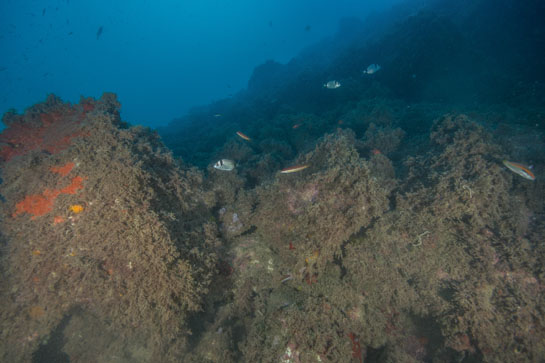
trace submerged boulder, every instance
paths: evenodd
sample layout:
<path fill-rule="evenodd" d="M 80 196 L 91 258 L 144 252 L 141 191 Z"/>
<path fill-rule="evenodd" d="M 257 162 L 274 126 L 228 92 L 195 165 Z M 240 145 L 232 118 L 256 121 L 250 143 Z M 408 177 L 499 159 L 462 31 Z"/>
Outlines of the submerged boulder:
<path fill-rule="evenodd" d="M 46 346 L 65 339 L 55 354 L 66 355 L 73 351 L 89 360 L 110 360 L 111 356 L 126 357 L 131 361 L 149 360 L 152 356 L 159 361 L 175 357 L 190 332 L 185 322 L 190 313 L 198 310 L 216 268 L 215 225 L 210 221 L 201 186 L 202 177 L 197 171 L 182 171 L 156 135 L 148 129 L 128 126 L 121 121 L 118 110 L 120 106 L 114 94 L 104 94 L 100 100 L 82 99 L 79 104 L 70 105 L 51 95 L 44 103 L 29 108 L 23 115 L 6 114 L 3 121 L 8 127 L 0 136 L 1 176 L 0 192 L 4 202 L 0 204 L 0 229 L 4 240 L 1 267 L 4 276 L 0 291 L 4 307 L 0 312 L 3 323 L 0 347 L 0 361 L 28 361 L 33 353 L 43 357 Z M 79 341 L 67 333 L 79 326 L 95 326 L 79 332 L 91 348 L 76 347 Z"/>

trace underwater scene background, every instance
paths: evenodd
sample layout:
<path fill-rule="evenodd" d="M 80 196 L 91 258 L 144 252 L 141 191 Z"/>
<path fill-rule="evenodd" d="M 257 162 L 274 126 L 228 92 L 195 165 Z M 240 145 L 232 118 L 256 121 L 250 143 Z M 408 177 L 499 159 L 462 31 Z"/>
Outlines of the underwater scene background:
<path fill-rule="evenodd" d="M 0 134 L 0 362 L 545 362 L 545 23 L 545 3 L 540 0 L 447 0 L 372 2 L 228 2 L 115 2 L 110 7 L 65 0 L 50 3 L 2 1 L 0 78 L 4 86 L 0 92 L 4 128 Z"/>

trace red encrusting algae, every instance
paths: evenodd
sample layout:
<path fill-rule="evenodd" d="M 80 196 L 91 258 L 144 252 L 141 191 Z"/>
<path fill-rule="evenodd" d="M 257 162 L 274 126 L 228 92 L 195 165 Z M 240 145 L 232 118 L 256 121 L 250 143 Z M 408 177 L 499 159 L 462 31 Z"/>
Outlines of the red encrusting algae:
<path fill-rule="evenodd" d="M 85 117 L 86 113 L 95 107 L 91 103 L 83 105 L 82 111 L 70 106 L 64 106 L 58 110 L 52 111 L 45 113 L 40 113 L 38 118 L 34 115 L 15 115 L 11 116 L 13 121 L 9 122 L 9 126 L 0 135 L 0 145 L 5 144 L 0 147 L 0 161 L 8 161 L 12 158 L 19 155 L 24 155 L 35 150 L 43 150 L 48 152 L 54 154 L 67 148 L 75 137 L 86 136 L 89 134 L 82 130 L 81 124 Z"/>
<path fill-rule="evenodd" d="M 361 346 L 358 338 L 354 333 L 350 332 L 348 335 L 352 343 L 352 357 L 357 359 L 359 363 L 360 362 L 363 363 L 363 354 Z"/>
<path fill-rule="evenodd" d="M 58 174 L 62 176 L 64 176 L 68 175 L 75 165 L 75 163 L 73 162 L 69 162 L 62 166 L 54 166 L 50 168 L 51 171 Z"/>
<path fill-rule="evenodd" d="M 53 223 L 54 225 L 62 223 L 65 221 L 64 217 L 60 216 L 55 216 L 54 219 Z"/>
<path fill-rule="evenodd" d="M 81 107 L 82 105 L 83 110 L 85 113 L 90 112 L 94 110 L 95 106 L 92 102 L 93 101 L 86 101 L 84 102 L 80 102 Z"/>
<path fill-rule="evenodd" d="M 44 215 L 52 210 L 56 198 L 62 194 L 75 194 L 78 190 L 83 188 L 83 177 L 79 176 L 74 177 L 69 185 L 61 189 L 46 189 L 40 194 L 36 194 L 27 196 L 15 206 L 16 210 L 11 216 L 15 217 L 23 213 L 31 214 L 33 218 Z"/>

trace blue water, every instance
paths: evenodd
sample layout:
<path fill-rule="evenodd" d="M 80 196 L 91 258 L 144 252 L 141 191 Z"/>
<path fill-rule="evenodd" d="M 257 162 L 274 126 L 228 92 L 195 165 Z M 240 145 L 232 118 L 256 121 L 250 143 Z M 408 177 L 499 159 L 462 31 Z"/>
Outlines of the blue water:
<path fill-rule="evenodd" d="M 285 63 L 305 47 L 335 33 L 340 18 L 347 16 L 365 17 L 371 12 L 385 9 L 398 0 L 346 1 L 280 0 L 253 1 L 247 0 L 225 1 L 204 0 L 200 1 L 72 1 L 68 0 L 48 1 L 29 1 L 5 0 L 0 3 L 0 85 L 0 114 L 14 107 L 20 112 L 34 103 L 44 100 L 48 93 L 54 93 L 66 101 L 78 102 L 80 95 L 98 97 L 105 91 L 117 93 L 122 105 L 122 118 L 130 123 L 151 126 L 162 125 L 184 114 L 189 108 L 233 95 L 245 87 L 254 67 L 269 59 Z"/>

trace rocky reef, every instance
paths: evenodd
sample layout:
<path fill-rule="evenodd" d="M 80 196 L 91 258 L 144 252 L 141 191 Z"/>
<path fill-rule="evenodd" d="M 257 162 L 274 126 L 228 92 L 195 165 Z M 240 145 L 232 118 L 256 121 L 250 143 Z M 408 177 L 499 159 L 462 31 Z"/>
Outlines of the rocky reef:
<path fill-rule="evenodd" d="M 275 174 L 254 189 L 244 188 L 239 175 L 221 187 L 235 191 L 229 203 L 217 210 L 230 268 L 225 277 L 230 289 L 212 299 L 218 299 L 203 317 L 209 327 L 187 359 L 215 361 L 225 359 L 224 351 L 228 348 L 231 361 L 277 361 L 286 362 L 331 361 L 379 362 L 536 360 L 543 356 L 545 348 L 540 342 L 545 333 L 545 323 L 539 313 L 543 296 L 542 267 L 545 254 L 540 242 L 544 227 L 542 196 L 542 181 L 527 181 L 505 169 L 500 161 L 506 157 L 500 146 L 505 135 L 491 132 L 476 121 L 484 115 L 446 114 L 435 119 L 420 147 L 405 142 L 399 128 L 413 112 L 384 106 L 390 117 L 369 116 L 368 132 L 359 140 L 351 130 L 340 129 L 317 140 L 314 149 L 293 159 L 292 165 L 311 165 L 298 174 Z M 371 146 L 384 145 L 384 140 L 394 140 L 388 153 L 394 155 L 406 154 L 395 162 Z M 420 111 L 435 115 L 435 106 Z"/>
<path fill-rule="evenodd" d="M 2 279 L 2 360 L 11 361 L 160 361 L 216 362 L 255 361 L 305 362 L 310 361 L 456 361 L 539 360 L 544 354 L 545 321 L 541 315 L 545 250 L 540 242 L 545 232 L 542 172 L 531 182 L 507 170 L 501 162 L 511 154 L 523 159 L 533 158 L 539 171 L 544 157 L 534 152 L 540 148 L 530 129 L 515 125 L 512 120 L 533 115 L 536 110 L 503 112 L 506 124 L 497 121 L 500 113 L 492 108 L 467 114 L 442 112 L 439 105 L 421 104 L 408 108 L 396 100 L 362 100 L 344 113 L 343 122 L 305 113 L 280 115 L 263 133 L 246 140 L 235 135 L 215 153 L 237 159 L 234 171 L 192 168 L 172 155 L 156 134 L 142 127 L 131 127 L 120 120 L 116 96 L 106 93 L 100 100 L 85 99 L 73 106 L 52 96 L 21 114 L 8 113 L 3 118 L 8 127 L 0 136 L 2 161 L 1 207 Z M 508 143 L 512 138 L 537 143 L 532 149 Z M 281 168 L 301 166 L 296 173 L 280 173 Z M 316 139 L 319 128 L 328 132 Z"/>
<path fill-rule="evenodd" d="M 545 131 L 542 4 L 537 1 L 465 1 L 455 2 L 437 1 L 413 15 L 400 7 L 389 22 L 343 23 L 351 37 L 335 36 L 343 44 L 321 43 L 285 65 L 270 61 L 255 69 L 248 91 L 197 109 L 158 132 L 122 122 L 115 94 L 104 94 L 101 99 L 83 98 L 74 106 L 53 96 L 20 114 L 9 112 L 2 118 L 7 127 L 0 135 L 0 235 L 1 361 L 16 362 L 376 362 L 542 362 L 545 358 L 545 244 Z M 235 167 L 229 171 L 214 169 L 214 162 L 224 158 L 233 160 Z M 372 75 L 361 73 L 370 62 L 381 62 L 382 70 Z M 342 81 L 339 89 L 325 89 L 322 83 L 334 78 Z M 505 167 L 504 160 L 520 163 L 520 175 Z M 512 28 L 512 19 L 522 15 L 530 17 L 522 26 Z M 508 46 L 489 41 L 492 33 Z"/>
<path fill-rule="evenodd" d="M 83 99 L 76 106 L 64 103 L 54 96 L 30 108 L 22 115 L 6 114 L 3 121 L 9 127 L 0 135 L 2 162 L 1 206 L 2 256 L 2 345 L 0 352 L 2 361 L 29 361 L 32 355 L 38 362 L 50 359 L 49 347 L 62 333 L 65 340 L 63 355 L 74 361 L 113 361 L 115 356 L 147 361 L 155 356 L 169 357 L 182 349 L 190 330 L 186 322 L 189 313 L 199 310 L 216 270 L 218 243 L 215 225 L 206 223 L 210 215 L 203 198 L 202 175 L 194 170 L 182 170 L 154 133 L 145 128 L 127 128 L 119 118 L 119 105 L 114 94 L 105 94 L 100 100 Z M 67 335 L 74 325 L 92 324 L 83 338 Z M 93 349 L 90 353 L 81 350 L 82 339 Z"/>

